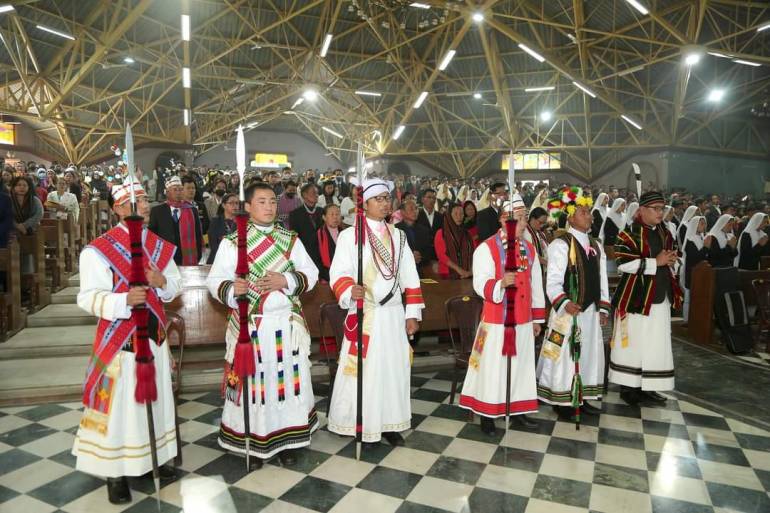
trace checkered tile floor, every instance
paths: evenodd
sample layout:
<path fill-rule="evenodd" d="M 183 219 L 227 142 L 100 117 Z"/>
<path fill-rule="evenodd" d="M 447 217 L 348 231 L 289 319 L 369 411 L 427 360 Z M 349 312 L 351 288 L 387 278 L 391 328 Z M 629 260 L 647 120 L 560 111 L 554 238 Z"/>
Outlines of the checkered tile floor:
<path fill-rule="evenodd" d="M 215 444 L 221 401 L 217 392 L 185 396 L 180 408 L 184 463 L 179 480 L 162 483 L 162 511 L 250 512 L 254 511 L 285 512 L 438 512 L 573 513 L 577 512 L 644 513 L 770 512 L 770 433 L 674 398 L 660 408 L 629 407 L 612 390 L 603 405 L 604 415 L 592 418 L 577 432 L 571 423 L 558 421 L 549 407 L 541 407 L 537 434 L 513 430 L 490 438 L 482 433 L 459 407 L 447 405 L 450 385 L 448 372 L 413 376 L 413 429 L 406 438 L 406 447 L 393 449 L 385 443 L 364 451 L 361 462 L 354 460 L 354 443 L 321 429 L 313 438 L 312 447 L 301 451 L 298 463 L 286 469 L 275 462 L 246 475 L 242 458 L 226 454 Z M 29 513 L 59 511 L 71 512 L 157 511 L 150 479 L 132 479 L 134 503 L 121 508 L 108 504 L 103 480 L 76 472 L 70 450 L 80 415 L 78 403 L 0 409 L 0 511 Z M 327 390 L 315 387 L 319 399 Z"/>
<path fill-rule="evenodd" d="M 757 351 L 749 355 L 737 355 L 737 359 L 738 358 L 744 361 L 770 367 L 770 353 L 761 352 Z"/>

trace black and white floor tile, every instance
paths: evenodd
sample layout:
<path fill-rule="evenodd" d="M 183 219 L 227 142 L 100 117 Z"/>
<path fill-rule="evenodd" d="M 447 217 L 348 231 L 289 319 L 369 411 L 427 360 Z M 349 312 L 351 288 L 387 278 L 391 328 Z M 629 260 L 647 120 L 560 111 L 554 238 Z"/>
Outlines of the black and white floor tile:
<path fill-rule="evenodd" d="M 217 392 L 186 395 L 179 408 L 184 463 L 176 480 L 164 482 L 161 495 L 163 512 L 368 512 L 433 513 L 444 512 L 567 513 L 590 512 L 619 513 L 770 513 L 770 433 L 673 397 L 662 407 L 627 407 L 612 390 L 604 402 L 602 417 L 589 417 L 578 432 L 573 424 L 558 420 L 549 407 L 541 406 L 538 432 L 499 429 L 495 437 L 484 436 L 463 410 L 448 404 L 451 376 L 444 372 L 413 376 L 413 430 L 406 435 L 406 447 L 392 448 L 384 443 L 364 451 L 361 461 L 355 461 L 353 441 L 321 430 L 314 435 L 311 447 L 300 452 L 297 464 L 284 468 L 276 461 L 247 475 L 243 458 L 223 453 L 216 442 L 221 400 Z M 157 512 L 150 478 L 131 479 L 134 502 L 121 508 L 108 504 L 103 480 L 77 472 L 70 452 L 80 415 L 77 402 L 0 409 L 0 512 Z M 319 399 L 327 392 L 322 386 L 315 389 Z"/>

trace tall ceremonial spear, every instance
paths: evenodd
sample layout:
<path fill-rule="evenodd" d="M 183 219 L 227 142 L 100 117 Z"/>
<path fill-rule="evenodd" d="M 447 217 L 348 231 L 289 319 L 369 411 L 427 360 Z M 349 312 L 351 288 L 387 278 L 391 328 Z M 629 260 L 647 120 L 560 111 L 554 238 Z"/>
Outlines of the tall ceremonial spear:
<path fill-rule="evenodd" d="M 136 327 L 135 342 L 135 359 L 136 375 L 135 400 L 141 404 L 145 404 L 148 426 L 153 477 L 158 508 L 160 509 L 160 479 L 152 403 L 157 400 L 156 373 L 153 355 L 150 348 L 148 329 L 148 323 L 149 311 L 145 303 L 131 307 L 131 318 L 134 322 Z M 129 281 L 129 287 L 147 287 L 148 283 L 144 266 L 143 233 L 143 217 L 138 214 L 134 186 L 135 181 L 134 170 L 135 160 L 132 133 L 130 124 L 126 123 L 125 148 L 125 157 L 128 176 L 131 210 L 131 215 L 124 218 L 129 234 L 131 258 L 131 269 Z"/>
<path fill-rule="evenodd" d="M 248 383 L 249 376 L 254 376 L 256 372 L 254 357 L 253 345 L 248 328 L 248 310 L 249 304 L 248 293 L 237 297 L 239 317 L 239 332 L 233 360 L 233 369 L 242 385 L 241 395 L 240 399 L 243 406 L 244 434 L 246 457 L 246 471 L 250 472 L 250 421 Z M 237 239 L 237 261 L 235 273 L 237 277 L 247 279 L 249 271 L 246 247 L 248 214 L 245 210 L 244 179 L 246 164 L 245 144 L 242 125 L 237 129 L 236 154 L 236 164 L 240 186 L 239 192 L 240 208 L 236 215 Z"/>
<path fill-rule="evenodd" d="M 356 303 L 356 312 L 357 324 L 356 333 L 357 355 L 357 392 L 355 437 L 356 443 L 356 459 L 360 460 L 363 430 L 363 333 L 364 301 L 361 297 Z M 363 183 L 364 165 L 363 146 L 359 140 L 356 154 L 357 194 L 356 229 L 357 251 L 357 285 L 363 286 L 363 251 L 365 240 L 365 219 L 363 207 Z"/>
<path fill-rule="evenodd" d="M 641 171 L 639 165 L 635 163 L 631 163 L 634 171 L 636 185 L 637 195 L 637 201 L 639 201 L 641 197 L 642 191 L 642 186 Z"/>
<path fill-rule="evenodd" d="M 507 299 L 504 323 L 503 346 L 502 354 L 506 357 L 505 423 L 505 433 L 507 434 L 509 428 L 511 393 L 511 374 L 512 358 L 516 353 L 514 301 L 515 301 L 515 291 L 514 287 L 508 287 L 504 292 Z M 517 271 L 516 254 L 516 222 L 513 218 L 513 196 L 515 189 L 515 175 L 513 150 L 509 154 L 508 186 L 509 192 L 509 216 L 506 222 L 507 247 L 505 265 L 505 272 L 513 272 Z"/>

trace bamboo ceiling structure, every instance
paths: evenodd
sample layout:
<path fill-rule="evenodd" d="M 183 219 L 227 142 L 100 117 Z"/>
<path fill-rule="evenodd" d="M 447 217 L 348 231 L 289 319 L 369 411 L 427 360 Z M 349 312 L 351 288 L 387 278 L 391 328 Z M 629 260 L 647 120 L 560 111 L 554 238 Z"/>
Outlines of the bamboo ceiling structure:
<path fill-rule="evenodd" d="M 770 123 L 750 115 L 751 106 L 770 96 L 770 27 L 770 3 L 763 1 L 718 0 L 480 0 L 450 1 L 422 0 L 423 8 L 401 0 L 17 0 L 0 17 L 0 111 L 35 128 L 35 150 L 64 162 L 87 163 L 108 158 L 110 144 L 121 144 L 126 120 L 132 124 L 137 144 L 191 148 L 199 155 L 233 140 L 235 128 L 298 131 L 318 141 L 343 162 L 352 162 L 357 141 L 364 141 L 368 155 L 420 158 L 448 174 L 466 177 L 499 164 L 500 155 L 511 150 L 561 151 L 564 167 L 586 179 L 602 173 L 635 152 L 675 149 L 751 158 L 770 157 Z M 181 17 L 190 15 L 190 41 L 183 40 Z M 297 102 L 309 88 L 318 93 L 316 101 Z M 720 102 L 708 101 L 715 88 L 725 92 Z M 444 70 L 441 64 L 451 49 L 456 53 Z M 184 87 L 183 68 L 189 68 L 190 87 Z M 684 62 L 695 53 L 701 58 L 696 65 Z M 39 26 L 56 29 L 72 39 L 46 31 Z M 415 106 L 421 92 L 428 92 L 422 105 Z M 328 34 L 332 35 L 324 56 L 320 56 Z"/>

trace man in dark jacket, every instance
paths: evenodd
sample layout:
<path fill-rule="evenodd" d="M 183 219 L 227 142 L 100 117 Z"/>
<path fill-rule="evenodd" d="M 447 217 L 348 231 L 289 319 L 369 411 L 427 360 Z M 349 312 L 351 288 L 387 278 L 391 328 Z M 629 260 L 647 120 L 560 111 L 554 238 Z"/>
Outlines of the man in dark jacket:
<path fill-rule="evenodd" d="M 433 239 L 429 229 L 425 226 L 416 222 L 418 218 L 418 206 L 414 200 L 408 199 L 401 204 L 400 209 L 402 212 L 402 221 L 394 226 L 404 231 L 406 235 L 408 245 L 413 252 L 415 263 L 418 267 L 418 271 L 425 265 L 436 259 L 435 252 L 433 245 Z"/>
<path fill-rule="evenodd" d="M 322 217 L 322 209 L 317 206 L 318 196 L 318 192 L 316 186 L 312 183 L 306 183 L 301 187 L 300 192 L 302 203 L 299 207 L 289 213 L 289 225 L 291 229 L 297 233 L 308 254 L 319 269 L 322 267 L 317 235 L 318 228 L 323 224 Z"/>
<path fill-rule="evenodd" d="M 172 176 L 166 181 L 165 186 L 167 201 L 151 209 L 148 229 L 165 240 L 177 246 L 174 258 L 177 265 L 191 266 L 199 264 L 202 254 L 202 228 L 197 208 L 188 202 L 183 201 L 183 188 L 181 180 L 176 176 Z"/>
<path fill-rule="evenodd" d="M 505 184 L 501 182 L 495 182 L 490 187 L 489 207 L 479 211 L 477 215 L 476 222 L 478 233 L 478 240 L 480 243 L 496 233 L 500 226 L 499 219 L 499 207 L 508 197 Z"/>

